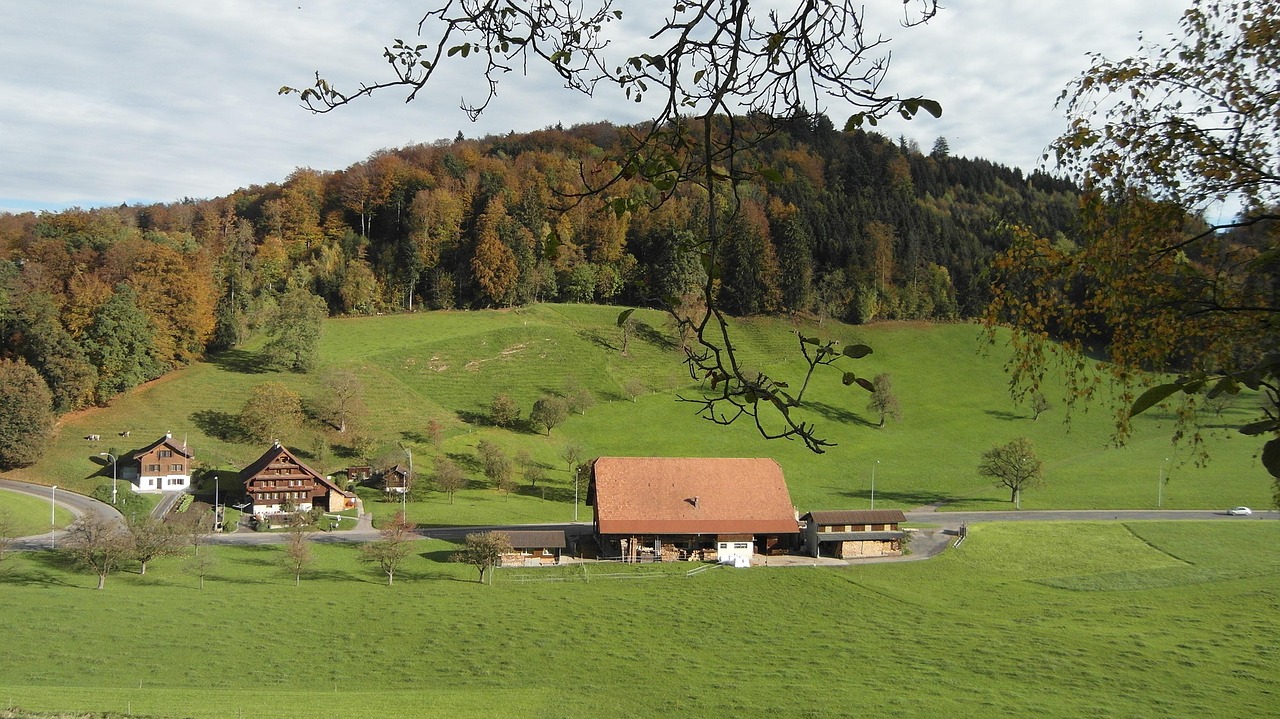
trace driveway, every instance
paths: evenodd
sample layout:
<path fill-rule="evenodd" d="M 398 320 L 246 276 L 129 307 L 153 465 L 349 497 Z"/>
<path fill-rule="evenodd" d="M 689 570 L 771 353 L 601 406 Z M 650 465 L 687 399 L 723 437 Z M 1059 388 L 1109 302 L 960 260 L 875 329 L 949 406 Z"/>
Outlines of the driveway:
<path fill-rule="evenodd" d="M 22 493 L 45 499 L 52 499 L 56 504 L 69 510 L 78 519 L 88 514 L 95 514 L 123 521 L 123 516 L 112 506 L 92 498 L 62 489 L 55 491 L 50 487 L 4 479 L 0 479 L 0 489 Z M 45 549 L 50 547 L 50 536 L 45 534 L 15 539 L 10 548 L 17 550 Z M 54 533 L 53 541 L 55 544 L 65 536 L 65 530 Z"/>

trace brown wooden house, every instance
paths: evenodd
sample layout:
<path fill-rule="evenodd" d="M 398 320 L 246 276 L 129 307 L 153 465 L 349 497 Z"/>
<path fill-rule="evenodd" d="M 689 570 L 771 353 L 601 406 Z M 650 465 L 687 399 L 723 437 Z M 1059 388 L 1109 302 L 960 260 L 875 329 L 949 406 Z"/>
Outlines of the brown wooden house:
<path fill-rule="evenodd" d="M 290 503 L 299 511 L 308 511 L 317 506 L 329 512 L 336 512 L 355 507 L 355 495 L 342 489 L 336 484 L 298 459 L 278 442 L 255 462 L 241 472 L 240 477 L 251 505 L 250 513 L 261 517 L 282 513 L 286 504 Z"/>
<path fill-rule="evenodd" d="M 120 458 L 120 478 L 130 482 L 136 492 L 186 491 L 191 485 L 191 465 L 194 460 L 194 451 L 183 442 L 176 442 L 169 432 L 162 437 L 142 448 Z"/>
<path fill-rule="evenodd" d="M 593 462 L 587 502 L 595 507 L 595 527 L 603 556 L 616 556 L 628 561 L 703 559 L 748 565 L 753 554 L 782 553 L 792 548 L 799 537 L 799 526 L 780 466 L 772 459 L 728 458 L 641 458 L 601 457 Z"/>
<path fill-rule="evenodd" d="M 404 494 L 408 492 L 411 486 L 412 477 L 409 470 L 402 465 L 397 464 L 381 472 L 381 481 L 384 492 L 391 494 Z"/>
<path fill-rule="evenodd" d="M 846 559 L 864 557 L 895 556 L 902 554 L 902 541 L 904 534 L 899 525 L 906 520 L 903 511 L 896 509 L 885 510 L 846 510 L 809 512 L 801 518 L 805 523 L 805 547 L 810 557 L 825 556 Z"/>

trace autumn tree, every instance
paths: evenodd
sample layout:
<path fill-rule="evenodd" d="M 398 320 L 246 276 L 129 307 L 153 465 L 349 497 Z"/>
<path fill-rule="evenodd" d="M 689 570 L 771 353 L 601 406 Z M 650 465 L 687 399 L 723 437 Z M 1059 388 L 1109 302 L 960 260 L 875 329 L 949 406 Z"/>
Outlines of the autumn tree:
<path fill-rule="evenodd" d="M 343 369 L 331 369 L 324 373 L 321 383 L 325 390 L 317 403 L 321 412 L 341 434 L 346 432 L 349 420 L 363 418 L 367 410 L 364 403 L 364 385 L 354 371 Z"/>
<path fill-rule="evenodd" d="M 361 557 L 363 561 L 376 565 L 388 577 L 388 586 L 393 585 L 395 572 L 412 551 L 412 542 L 416 537 L 415 531 L 416 525 L 406 519 L 403 513 L 398 513 L 390 522 L 379 530 L 380 539 L 361 546 Z"/>
<path fill-rule="evenodd" d="M 240 426 L 247 436 L 261 442 L 278 441 L 301 426 L 303 415 L 301 397 L 281 382 L 267 382 L 255 386 L 242 408 L 239 417 Z"/>
<path fill-rule="evenodd" d="M 519 418 L 519 407 L 511 396 L 505 392 L 495 394 L 490 404 L 490 419 L 495 426 L 506 428 L 514 427 Z"/>
<path fill-rule="evenodd" d="M 293 515 L 288 524 L 285 537 L 284 554 L 281 560 L 283 567 L 295 577 L 295 586 L 299 586 L 301 575 L 305 569 L 314 563 L 314 557 L 311 551 L 310 542 L 311 537 L 315 532 L 315 527 L 300 515 Z"/>
<path fill-rule="evenodd" d="M 131 557 L 140 564 L 139 575 L 145 575 L 148 563 L 154 559 L 181 554 L 183 541 L 173 527 L 148 514 L 142 515 L 132 515 L 126 518 L 125 526 L 128 532 L 131 549 Z"/>
<path fill-rule="evenodd" d="M 888 418 L 899 422 L 902 417 L 899 400 L 893 390 L 891 377 L 887 372 L 877 375 L 872 381 L 873 390 L 867 408 L 869 410 L 879 416 L 879 426 L 883 428 Z"/>
<path fill-rule="evenodd" d="M 479 583 L 484 583 L 486 572 L 500 565 L 503 555 L 512 552 L 509 536 L 501 532 L 467 533 L 462 548 L 452 556 L 453 561 L 469 564 L 475 567 L 479 573 Z"/>
<path fill-rule="evenodd" d="M 1036 454 L 1032 443 L 1027 437 L 1019 437 L 1004 445 L 998 445 L 983 453 L 979 466 L 979 474 L 993 479 L 997 485 L 1007 487 L 1011 492 L 1011 500 L 1019 510 L 1021 494 L 1024 489 L 1039 486 L 1043 481 L 1043 464 Z"/>
<path fill-rule="evenodd" d="M 98 513 L 90 513 L 80 519 L 69 528 L 61 549 L 75 564 L 96 574 L 98 580 L 97 589 L 104 589 L 106 580 L 109 574 L 130 558 L 133 549 L 130 535 L 119 522 Z"/>
<path fill-rule="evenodd" d="M 467 486 L 467 480 L 465 475 L 455 462 L 445 455 L 440 454 L 435 457 L 434 470 L 434 480 L 438 489 L 449 496 L 450 504 L 453 504 L 455 493 Z"/>
<path fill-rule="evenodd" d="M 765 438 L 799 438 L 816 453 L 831 444 L 790 410 L 802 405 L 808 381 L 789 383 L 767 375 L 745 376 L 717 293 L 729 235 L 744 204 L 744 188 L 770 174 L 742 156 L 792 121 L 802 121 L 818 111 L 816 97 L 855 108 L 846 126 L 851 129 L 894 112 L 909 119 L 922 110 L 937 117 L 942 110 L 935 101 L 885 92 L 887 38 L 868 28 L 862 6 L 853 2 L 801 3 L 785 11 L 745 3 L 681 2 L 669 13 L 641 13 L 626 18 L 606 0 L 585 5 L 533 3 L 445 3 L 424 13 L 417 27 L 420 38 L 395 42 L 383 51 L 392 72 L 386 79 L 363 82 L 355 91 L 344 91 L 318 75 L 309 89 L 281 88 L 280 93 L 297 93 L 306 108 L 324 113 L 387 88 L 403 88 L 411 101 L 453 57 L 476 56 L 483 67 L 482 98 L 463 107 L 473 118 L 482 113 L 497 91 L 499 78 L 512 69 L 549 70 L 567 87 L 590 97 L 610 89 L 632 101 L 656 100 L 653 118 L 627 133 L 613 168 L 597 174 L 585 166 L 579 175 L 584 185 L 576 194 L 603 196 L 619 218 L 646 201 L 659 205 L 685 186 L 697 186 L 705 196 L 705 232 L 685 251 L 702 259 L 707 271 L 701 288 L 706 312 L 688 323 L 699 343 L 686 357 L 693 375 L 711 379 L 709 391 L 694 399 L 705 419 L 722 425 L 747 417 Z M 847 356 L 836 344 L 801 336 L 804 377 Z M 899 22 L 909 27 L 931 19 L 938 10 L 935 0 L 909 1 Z M 608 42 L 614 22 L 629 31 L 632 42 Z M 643 195 L 617 192 L 629 182 L 645 182 L 651 191 Z M 502 263 L 474 262 L 481 285 L 493 280 L 478 275 Z M 486 251 L 499 256 L 495 238 L 485 238 Z M 484 291 L 497 302 L 496 285 Z"/>
<path fill-rule="evenodd" d="M 1274 397 L 1280 394 L 1280 304 L 1280 265 L 1274 254 L 1280 226 L 1280 95 L 1274 91 L 1280 68 L 1275 19 L 1280 13 L 1279 0 L 1194 0 L 1181 18 L 1178 32 L 1154 42 L 1143 41 L 1133 56 L 1117 61 L 1093 54 L 1090 66 L 1065 89 L 1060 99 L 1068 115 L 1069 129 L 1051 145 L 1051 154 L 1088 192 L 1081 217 L 1086 240 L 1081 247 L 1064 247 L 1025 229 L 1014 231 L 1012 246 L 993 261 L 995 300 L 985 320 L 989 327 L 1012 324 L 1013 382 L 1025 393 L 1037 391 L 1048 367 L 1058 363 L 1067 373 L 1066 409 L 1094 397 L 1097 385 L 1116 384 L 1117 432 L 1122 440 L 1129 432 L 1129 418 L 1166 400 L 1180 400 L 1177 437 L 1189 437 L 1198 452 L 1200 434 L 1194 423 L 1197 400 L 1250 390 Z M 1280 482 L 1280 416 L 1263 412 L 1240 424 L 1240 432 L 1267 437 L 1261 463 Z M 1078 359 L 1087 343 L 1106 345 L 1110 384 L 1093 375 L 1095 364 Z M 1136 396 L 1135 383 L 1158 382 L 1147 371 L 1175 372 L 1179 377 Z M 1220 204 L 1241 209 L 1233 219 L 1211 219 Z M 1063 347 L 1051 344 L 1050 336 L 1067 339 Z"/>
<path fill-rule="evenodd" d="M 530 421 L 535 425 L 544 427 L 549 436 L 552 429 L 561 424 L 568 418 L 568 406 L 565 400 L 557 395 L 546 395 L 535 402 L 529 416 Z"/>

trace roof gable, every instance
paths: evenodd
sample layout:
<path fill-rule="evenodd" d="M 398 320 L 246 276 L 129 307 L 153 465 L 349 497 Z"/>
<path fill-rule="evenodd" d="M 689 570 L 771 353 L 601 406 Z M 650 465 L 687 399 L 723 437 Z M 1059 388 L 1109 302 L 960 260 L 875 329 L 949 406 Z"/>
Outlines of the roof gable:
<path fill-rule="evenodd" d="M 129 459 L 136 460 L 163 446 L 173 451 L 180 456 L 189 459 L 194 458 L 194 450 L 186 445 L 185 441 L 180 444 L 175 441 L 170 434 L 166 434 L 145 447 L 141 449 L 136 450 L 128 455 Z"/>
<path fill-rule="evenodd" d="M 592 493 L 599 532 L 603 534 L 645 533 L 672 534 L 793 533 L 798 531 L 795 514 L 780 466 L 770 458 L 641 458 L 601 457 L 593 463 Z"/>

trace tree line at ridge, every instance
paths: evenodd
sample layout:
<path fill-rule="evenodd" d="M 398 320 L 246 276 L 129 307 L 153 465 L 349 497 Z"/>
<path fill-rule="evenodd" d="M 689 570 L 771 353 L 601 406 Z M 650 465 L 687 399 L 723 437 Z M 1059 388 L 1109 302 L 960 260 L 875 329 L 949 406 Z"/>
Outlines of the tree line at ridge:
<path fill-rule="evenodd" d="M 592 174 L 613 173 L 620 128 L 603 123 L 476 140 L 462 139 L 381 152 L 340 172 L 299 169 L 281 183 L 240 189 L 223 198 L 0 217 L 0 357 L 30 364 L 50 388 L 55 413 L 107 402 L 114 395 L 215 350 L 234 347 L 253 333 L 283 329 L 313 295 L 330 314 L 356 315 L 419 309 L 502 307 L 547 301 L 663 306 L 694 293 L 705 272 L 696 254 L 683 252 L 702 229 L 706 198 L 690 187 L 656 209 L 613 213 L 604 197 L 570 198 Z M 976 159 L 951 157 L 942 139 L 927 156 L 912 142 L 858 130 L 839 133 L 825 116 L 804 117 L 754 151 L 754 161 L 772 169 L 769 181 L 744 188 L 741 210 L 729 216 L 719 301 L 733 314 L 806 313 L 856 322 L 884 319 L 953 319 L 980 314 L 990 297 L 983 274 L 992 253 L 1007 244 L 1006 222 L 1070 243 L 1078 196 L 1070 183 Z M 642 195 L 654 189 L 639 181 L 614 188 L 614 196 Z"/>

